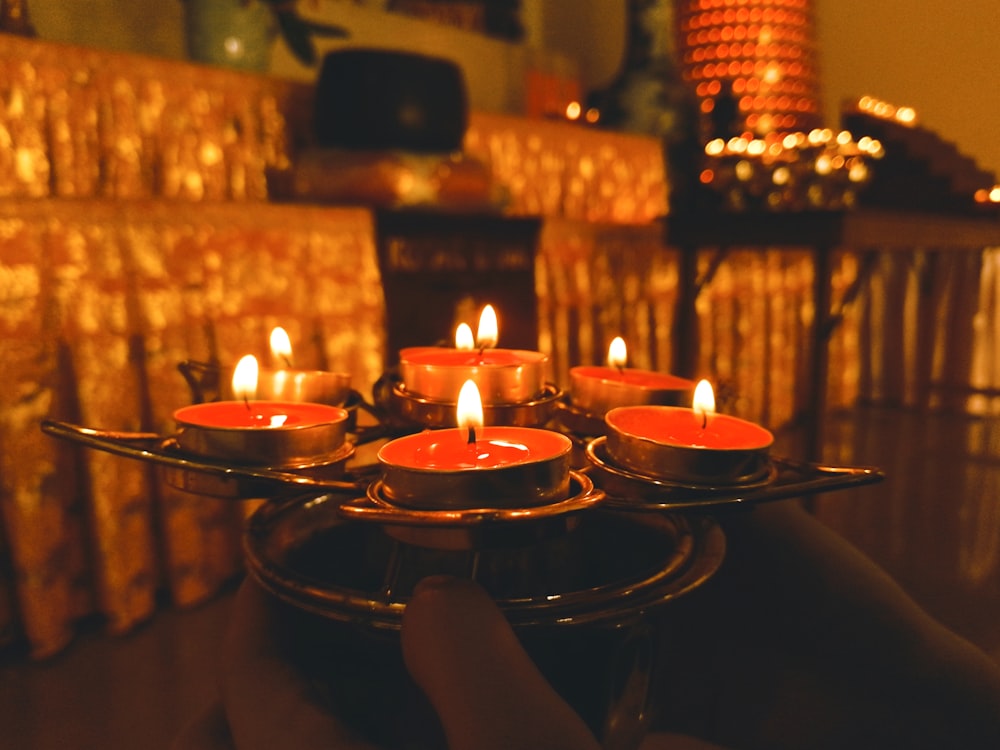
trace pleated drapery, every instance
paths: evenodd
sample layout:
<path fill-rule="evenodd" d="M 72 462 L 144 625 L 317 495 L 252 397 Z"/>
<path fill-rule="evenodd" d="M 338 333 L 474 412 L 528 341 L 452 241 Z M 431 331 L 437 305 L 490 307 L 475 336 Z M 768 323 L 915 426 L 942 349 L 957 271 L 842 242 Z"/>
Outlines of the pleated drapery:
<path fill-rule="evenodd" d="M 20 278 L 18 286 L 4 288 L 0 318 L 5 385 L 0 396 L 0 500 L 9 573 L 5 578 L 9 631 L 22 630 L 38 657 L 54 652 L 70 641 L 78 618 L 100 612 L 112 632 L 124 632 L 154 612 L 158 592 L 165 588 L 173 602 L 185 606 L 204 600 L 241 569 L 240 535 L 244 510 L 238 503 L 195 496 L 164 485 L 149 466 L 101 452 L 66 446 L 41 433 L 38 422 L 50 417 L 99 429 L 172 433 L 172 412 L 194 398 L 177 365 L 187 360 L 230 363 L 246 352 L 265 358 L 270 328 L 282 324 L 296 343 L 300 365 L 348 372 L 361 386 L 374 382 L 382 368 L 384 309 L 367 211 L 296 209 L 293 221 L 280 209 L 260 205 L 250 214 L 236 205 L 169 207 L 139 201 L 125 207 L 87 201 L 56 207 L 42 202 L 0 205 L 0 276 Z M 18 628 L 10 619 L 19 612 Z"/>

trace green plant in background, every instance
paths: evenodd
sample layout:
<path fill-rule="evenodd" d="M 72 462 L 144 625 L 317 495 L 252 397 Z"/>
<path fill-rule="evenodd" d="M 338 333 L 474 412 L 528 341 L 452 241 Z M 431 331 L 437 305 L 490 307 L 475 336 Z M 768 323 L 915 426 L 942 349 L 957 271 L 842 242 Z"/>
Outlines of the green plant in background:
<path fill-rule="evenodd" d="M 302 17 L 298 11 L 296 0 L 265 0 L 270 6 L 283 39 L 295 57 L 304 65 L 311 66 L 317 62 L 317 50 L 312 37 L 335 38 L 345 38 L 351 34 L 348 30 L 339 26 L 315 22 Z M 240 0 L 246 4 L 251 0 Z"/>

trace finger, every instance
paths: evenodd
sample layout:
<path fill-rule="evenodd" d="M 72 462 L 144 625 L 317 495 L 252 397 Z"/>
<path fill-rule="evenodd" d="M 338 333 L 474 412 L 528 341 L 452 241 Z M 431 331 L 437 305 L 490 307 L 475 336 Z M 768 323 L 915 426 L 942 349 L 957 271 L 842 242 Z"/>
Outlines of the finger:
<path fill-rule="evenodd" d="M 416 588 L 403 616 L 402 643 L 404 660 L 413 678 L 425 693 L 442 721 L 450 750 L 496 750 L 544 748 L 548 750 L 585 750 L 599 746 L 584 723 L 549 685 L 528 656 L 496 605 L 481 588 L 470 582 L 441 576 L 425 579 Z"/>
<path fill-rule="evenodd" d="M 171 750 L 235 750 L 222 703 L 217 701 L 207 709 L 197 716 L 186 725 L 177 736 L 171 746 Z"/>
<path fill-rule="evenodd" d="M 233 739 L 239 750 L 272 750 L 276 748 L 334 748 L 346 750 L 372 750 L 373 746 L 363 741 L 336 719 L 324 702 L 321 695 L 286 656 L 280 645 L 295 635 L 284 631 L 282 614 L 285 606 L 266 593 L 253 580 L 247 580 L 241 587 L 235 599 L 230 630 L 224 652 L 223 698 Z"/>

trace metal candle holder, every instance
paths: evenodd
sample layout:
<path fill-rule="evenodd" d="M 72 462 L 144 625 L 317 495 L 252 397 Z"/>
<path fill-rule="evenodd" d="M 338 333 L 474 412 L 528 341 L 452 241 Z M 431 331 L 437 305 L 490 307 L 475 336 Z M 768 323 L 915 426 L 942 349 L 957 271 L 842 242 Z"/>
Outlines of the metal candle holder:
<path fill-rule="evenodd" d="M 606 437 L 589 440 L 585 449 L 588 471 L 596 484 L 606 492 L 606 506 L 627 510 L 666 512 L 702 511 L 721 512 L 736 506 L 752 507 L 758 504 L 871 484 L 883 480 L 883 473 L 875 467 L 853 467 L 831 466 L 802 462 L 771 456 L 761 472 L 737 482 L 689 482 L 666 479 L 637 472 L 618 464 L 608 451 Z"/>
<path fill-rule="evenodd" d="M 44 420 L 41 426 L 45 433 L 86 447 L 153 464 L 158 467 L 165 482 L 172 487 L 194 494 L 210 497 L 238 500 L 281 497 L 304 492 L 338 492 L 352 495 L 364 491 L 364 485 L 345 477 L 345 465 L 355 455 L 355 443 L 345 442 L 335 450 L 314 461 L 289 466 L 255 465 L 186 452 L 173 435 L 165 436 L 154 433 L 136 433 L 93 429 L 58 421 Z"/>
<path fill-rule="evenodd" d="M 346 421 L 344 443 L 312 467 L 255 466 L 189 452 L 173 436 L 108 432 L 48 420 L 41 426 L 48 434 L 89 447 L 156 464 L 176 487 L 215 497 L 268 498 L 249 519 L 244 540 L 248 571 L 264 588 L 289 605 L 295 634 L 292 645 L 334 696 L 351 695 L 352 712 L 344 718 L 377 742 L 421 748 L 445 747 L 440 728 L 400 661 L 398 637 L 402 614 L 417 582 L 429 575 L 445 573 L 474 579 L 493 597 L 548 680 L 588 724 L 605 747 L 636 748 L 645 733 L 654 680 L 651 652 L 656 611 L 708 581 L 722 563 L 726 539 L 711 516 L 726 509 L 871 483 L 883 477 L 877 469 L 804 465 L 771 457 L 762 474 L 748 481 L 718 485 L 682 483 L 639 474 L 618 464 L 607 452 L 606 438 L 572 435 L 582 454 L 565 467 L 566 489 L 542 498 L 521 475 L 524 502 L 494 503 L 467 487 L 463 502 L 409 506 L 395 501 L 385 487 L 399 479 L 381 466 L 346 466 L 361 435 Z M 453 425 L 454 404 L 419 399 L 388 379 L 371 413 L 378 416 L 376 436 Z M 484 408 L 488 423 L 540 427 L 551 422 L 562 397 L 557 388 L 547 386 L 543 396 L 523 403 Z"/>
<path fill-rule="evenodd" d="M 651 617 L 654 611 L 703 584 L 720 566 L 726 545 L 720 528 L 709 519 L 676 515 L 605 512 L 600 509 L 602 496 L 585 475 L 573 473 L 571 497 L 558 503 L 517 510 L 414 511 L 387 503 L 377 482 L 364 498 L 344 504 L 332 494 L 264 504 L 250 520 L 246 538 L 248 569 L 262 586 L 302 615 L 294 630 L 311 661 L 330 659 L 315 677 L 335 694 L 371 694 L 372 701 L 353 700 L 352 722 L 375 733 L 374 740 L 393 745 L 404 737 L 410 747 L 444 748 L 443 738 L 412 718 L 426 710 L 399 658 L 398 634 L 403 612 L 417 582 L 428 575 L 445 573 L 474 579 L 493 597 L 548 680 L 607 747 L 635 748 L 645 732 L 654 668 L 651 657 L 654 633 Z M 379 677 L 369 684 L 374 669 Z"/>

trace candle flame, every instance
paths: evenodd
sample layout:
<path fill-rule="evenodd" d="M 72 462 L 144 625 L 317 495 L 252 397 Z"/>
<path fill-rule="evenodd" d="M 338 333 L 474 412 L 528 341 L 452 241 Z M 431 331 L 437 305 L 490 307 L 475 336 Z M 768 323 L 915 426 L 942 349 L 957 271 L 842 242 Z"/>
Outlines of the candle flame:
<path fill-rule="evenodd" d="M 609 346 L 607 360 L 609 366 L 620 370 L 625 367 L 627 360 L 627 350 L 625 342 L 622 337 L 615 337 Z"/>
<path fill-rule="evenodd" d="M 457 327 L 455 335 L 455 348 L 464 351 L 472 351 L 476 348 L 471 327 L 467 324 L 463 322 Z"/>
<path fill-rule="evenodd" d="M 695 415 L 701 423 L 703 429 L 706 428 L 709 417 L 714 414 L 716 409 L 713 389 L 709 381 L 703 379 L 698 382 L 694 391 L 692 407 Z"/>
<path fill-rule="evenodd" d="M 481 313 L 476 339 L 476 343 L 480 349 L 492 348 L 496 346 L 498 341 L 498 322 L 496 313 L 494 309 L 491 305 L 486 305 Z"/>
<path fill-rule="evenodd" d="M 476 431 L 483 427 L 484 417 L 481 396 L 477 384 L 471 379 L 465 381 L 459 393 L 456 410 L 458 427 L 468 429 L 469 443 L 474 443 L 476 439 Z"/>
<path fill-rule="evenodd" d="M 281 326 L 274 328 L 270 335 L 270 347 L 272 356 L 275 361 L 283 361 L 287 367 L 291 367 L 292 349 L 290 339 L 287 333 Z"/>
<path fill-rule="evenodd" d="M 256 396 L 259 369 L 257 359 L 252 355 L 247 355 L 240 359 L 234 371 L 232 379 L 232 390 L 235 398 L 247 401 Z"/>

